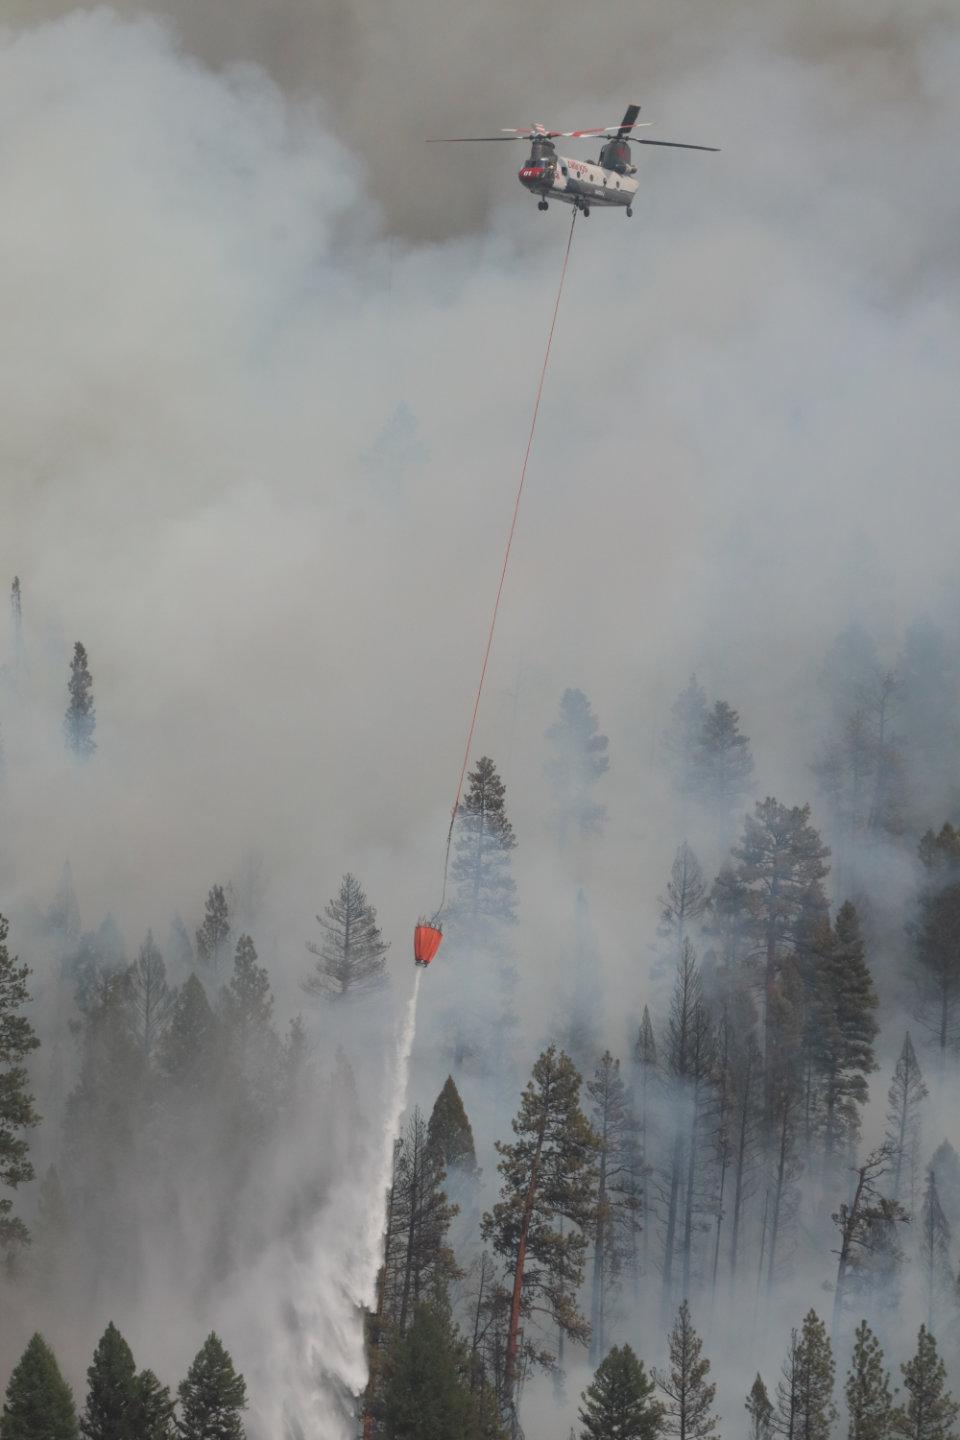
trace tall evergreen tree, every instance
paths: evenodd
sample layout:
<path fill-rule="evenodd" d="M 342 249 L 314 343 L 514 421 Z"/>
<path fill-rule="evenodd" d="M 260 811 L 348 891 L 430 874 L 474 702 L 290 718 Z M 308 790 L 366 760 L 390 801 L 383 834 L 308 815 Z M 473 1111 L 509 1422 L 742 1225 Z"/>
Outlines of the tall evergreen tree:
<path fill-rule="evenodd" d="M 934 1152 L 930 1164 L 935 1176 L 938 1197 L 953 1234 L 960 1234 L 960 1157 L 948 1140 L 943 1140 Z"/>
<path fill-rule="evenodd" d="M 149 931 L 139 950 L 137 959 L 130 968 L 128 993 L 131 1023 L 139 1045 L 146 1059 L 151 1060 L 170 1023 L 175 997 L 167 982 L 163 958 L 153 939 L 153 931 Z"/>
<path fill-rule="evenodd" d="M 682 797 L 689 797 L 696 793 L 699 780 L 700 748 L 708 712 L 706 694 L 694 674 L 673 704 L 669 726 L 664 737 L 664 747 L 675 788 Z"/>
<path fill-rule="evenodd" d="M 935 1338 L 924 1325 L 919 1329 L 917 1349 L 913 1358 L 901 1367 L 905 1389 L 908 1396 L 907 1402 L 893 1413 L 893 1434 L 903 1440 L 954 1440 L 956 1433 L 954 1427 L 960 1412 L 960 1407 L 946 1388 L 946 1369 L 939 1355 Z"/>
<path fill-rule="evenodd" d="M 652 1212 L 649 1179 L 651 1168 L 649 1161 L 652 1151 L 654 1099 L 658 1083 L 658 1051 L 649 1009 L 645 1004 L 633 1052 L 633 1078 L 632 1089 L 637 1127 L 638 1152 L 644 1167 L 641 1188 L 639 1222 L 641 1233 L 641 1266 L 643 1274 L 647 1273 Z"/>
<path fill-rule="evenodd" d="M 244 1079 L 249 1094 L 262 1114 L 272 1109 L 279 1083 L 280 1061 L 280 1041 L 272 1022 L 274 1000 L 267 971 L 259 964 L 256 950 L 250 935 L 241 935 L 236 946 L 233 974 L 229 985 L 222 988 L 220 996 L 220 1016 L 227 1046 L 236 1070 Z"/>
<path fill-rule="evenodd" d="M 92 676 L 89 670 L 87 652 L 80 641 L 75 643 L 68 685 L 69 702 L 65 717 L 65 732 L 68 749 L 79 759 L 89 759 L 97 748 L 93 737 L 96 725 L 96 716 L 92 685 Z"/>
<path fill-rule="evenodd" d="M 917 1016 L 933 1037 L 939 1053 L 941 1074 L 945 1067 L 947 1051 L 955 1045 L 960 1034 L 960 840 L 960 831 L 946 823 L 937 836 L 928 831 L 920 841 L 919 852 L 923 873 L 917 904 L 917 920 L 913 928 L 916 956 Z"/>
<path fill-rule="evenodd" d="M 771 1440 L 775 1413 L 766 1387 L 758 1371 L 744 1404 L 749 1418 L 748 1440 Z"/>
<path fill-rule="evenodd" d="M 34 1334 L 10 1378 L 0 1419 L 0 1440 L 79 1440 L 79 1433 L 71 1389 L 63 1378 L 53 1352 L 41 1335 Z"/>
<path fill-rule="evenodd" d="M 458 809 L 455 833 L 455 851 L 451 866 L 454 895 L 452 909 L 455 926 L 479 943 L 491 939 L 492 929 L 500 922 L 512 923 L 516 918 L 516 885 L 510 873 L 510 856 L 517 842 L 506 813 L 505 788 L 491 759 L 483 756 L 468 776 L 468 790 Z"/>
<path fill-rule="evenodd" d="M 169 1387 L 163 1386 L 152 1371 L 144 1370 L 136 1378 L 136 1422 L 133 1433 L 139 1440 L 175 1440 L 177 1429 L 173 1416 L 176 1402 L 171 1398 Z"/>
<path fill-rule="evenodd" d="M 702 1354 L 702 1342 L 692 1324 L 688 1302 L 683 1300 L 669 1338 L 669 1365 L 666 1370 L 653 1372 L 656 1383 L 666 1397 L 662 1423 L 663 1432 L 682 1440 L 698 1440 L 715 1434 L 718 1422 L 712 1410 L 716 1386 L 707 1380 L 711 1364 Z"/>
<path fill-rule="evenodd" d="M 657 1440 L 660 1430 L 662 1407 L 654 1398 L 655 1385 L 630 1346 L 626 1344 L 622 1347 L 613 1347 L 598 1366 L 591 1383 L 583 1393 L 579 1416 L 581 1423 L 580 1440 Z"/>
<path fill-rule="evenodd" d="M 19 679 L 19 674 L 22 663 L 23 651 L 23 629 L 22 588 L 19 576 L 15 575 L 12 581 L 10 595 L 11 618 L 13 637 L 13 664 L 15 681 Z"/>
<path fill-rule="evenodd" d="M 172 1009 L 170 1023 L 164 1035 L 158 1054 L 160 1069 L 182 1093 L 195 1097 L 209 1090 L 218 1065 L 217 1025 L 203 986 L 195 975 L 191 975 L 177 993 Z"/>
<path fill-rule="evenodd" d="M 717 701 L 705 717 L 699 743 L 696 764 L 701 797 L 724 822 L 728 822 L 742 806 L 750 792 L 753 772 L 753 761 L 748 738 L 739 730 L 739 713 L 724 701 Z"/>
<path fill-rule="evenodd" d="M 29 1019 L 22 1012 L 30 998 L 27 987 L 29 968 L 10 955 L 7 943 L 9 924 L 0 914 L 0 1186 L 14 1189 L 35 1177 L 25 1133 L 39 1122 L 30 1090 L 25 1062 L 28 1055 L 40 1045 Z M 27 1242 L 29 1237 L 24 1223 L 12 1214 L 13 1201 L 0 1194 L 0 1250 Z"/>
<path fill-rule="evenodd" d="M 448 1075 L 431 1112 L 428 1127 L 429 1144 L 446 1170 L 455 1169 L 474 1176 L 478 1169 L 472 1129 L 458 1089 L 452 1077 Z"/>
<path fill-rule="evenodd" d="M 80 1420 L 80 1429 L 87 1440 L 141 1440 L 138 1379 L 133 1356 L 129 1346 L 115 1325 L 110 1321 L 97 1346 L 92 1363 L 87 1372 L 88 1388 L 85 1408 Z"/>
<path fill-rule="evenodd" d="M 902 1203 L 910 1214 L 915 1210 L 921 1140 L 921 1114 L 922 1104 L 928 1093 L 910 1035 L 907 1030 L 893 1074 L 888 1096 L 885 1141 L 892 1154 L 891 1198 Z"/>
<path fill-rule="evenodd" d="M 854 1347 L 845 1384 L 848 1418 L 848 1440 L 890 1440 L 893 1412 L 893 1399 L 890 1387 L 890 1376 L 884 1364 L 883 1350 L 864 1319 L 857 1328 Z"/>
<path fill-rule="evenodd" d="M 319 945 L 309 942 L 306 949 L 317 958 L 313 970 L 302 980 L 302 987 L 309 994 L 333 1000 L 362 998 L 382 988 L 386 980 L 386 954 L 389 947 L 377 925 L 377 913 L 356 878 L 348 872 L 342 879 L 338 895 L 327 904 L 323 916 L 316 917 L 324 933 Z"/>
<path fill-rule="evenodd" d="M 198 959 L 216 975 L 229 954 L 230 920 L 228 903 L 223 886 L 215 884 L 210 890 L 206 899 L 204 920 L 196 931 L 196 947 Z"/>
<path fill-rule="evenodd" d="M 747 892 L 746 902 L 751 924 L 753 953 L 762 968 L 765 1002 L 765 1057 L 771 1057 L 771 1025 L 776 994 L 787 959 L 795 952 L 799 929 L 813 902 L 822 903 L 822 882 L 829 870 L 824 862 L 830 853 L 811 824 L 809 806 L 787 807 L 770 797 L 756 804 L 755 813 L 746 817 L 742 841 L 733 850 L 738 877 Z"/>
<path fill-rule="evenodd" d="M 596 1208 L 596 1137 L 579 1106 L 580 1077 L 568 1057 L 551 1046 L 538 1058 L 513 1125 L 514 1143 L 497 1142 L 502 1199 L 483 1217 L 482 1232 L 505 1263 L 511 1296 L 504 1362 L 504 1398 L 509 1409 L 515 1406 L 521 1351 L 521 1319 L 536 1307 L 546 1312 L 562 1334 L 581 1342 L 589 1340 L 589 1326 L 577 1310 L 573 1297 L 582 1281 L 588 1229 Z M 544 1357 L 531 1346 L 524 1346 L 528 1359 L 535 1364 Z"/>
<path fill-rule="evenodd" d="M 918 1242 L 923 1290 L 928 1329 L 932 1334 L 944 1308 L 952 1301 L 953 1282 L 950 1253 L 951 1237 L 950 1227 L 939 1200 L 935 1172 L 932 1167 L 928 1167 L 918 1226 Z"/>
<path fill-rule="evenodd" d="M 810 1309 L 804 1320 L 795 1354 L 795 1386 L 796 1402 L 793 1440 L 828 1440 L 837 1413 L 832 1399 L 834 1386 L 835 1368 L 830 1342 L 823 1321 Z"/>
<path fill-rule="evenodd" d="M 390 1292 L 387 1311 L 398 1332 L 404 1334 L 418 1304 L 446 1294 L 447 1283 L 460 1275 L 447 1239 L 450 1222 L 459 1210 L 448 1202 L 444 1187 L 447 1176 L 438 1151 L 429 1143 L 428 1128 L 419 1107 L 415 1107 L 395 1148 L 392 1186 L 389 1201 L 391 1236 L 385 1254 Z"/>
<path fill-rule="evenodd" d="M 571 827 L 583 836 L 596 832 L 603 823 L 605 809 L 592 798 L 593 787 L 609 767 L 608 738 L 598 733 L 599 725 L 586 695 L 579 689 L 567 689 L 561 698 L 558 719 L 546 732 L 552 755 L 543 768 L 553 792 L 558 841 L 562 850 Z"/>
<path fill-rule="evenodd" d="M 606 1334 L 612 1299 L 619 1285 L 624 1268 L 635 1261 L 642 1199 L 642 1162 L 639 1155 L 637 1127 L 620 1073 L 620 1062 L 605 1052 L 586 1088 L 590 1098 L 590 1120 L 598 1140 L 598 1167 L 597 1204 L 593 1238 L 591 1318 L 591 1360 L 596 1365 L 606 1353 Z"/>
<path fill-rule="evenodd" d="M 849 901 L 839 909 L 834 932 L 822 950 L 815 980 L 816 997 L 815 1018 L 818 1034 L 815 1053 L 823 1084 L 824 1156 L 829 1163 L 846 1140 L 846 1149 L 859 1133 L 859 1115 L 868 1098 L 867 1076 L 876 1066 L 873 1043 L 879 1028 L 875 1016 L 878 1000 L 869 971 L 857 911 Z"/>
<path fill-rule="evenodd" d="M 179 1435 L 185 1440 L 244 1440 L 245 1430 L 242 1420 L 242 1412 L 246 1407 L 246 1386 L 243 1376 L 236 1372 L 232 1359 L 217 1335 L 211 1331 L 178 1389 L 182 1414 L 176 1423 Z"/>
<path fill-rule="evenodd" d="M 831 1217 L 838 1230 L 839 1240 L 837 1277 L 835 1286 L 832 1328 L 834 1339 L 839 1335 L 850 1272 L 862 1263 L 864 1254 L 870 1252 L 876 1238 L 878 1225 L 891 1225 L 907 1218 L 899 1204 L 881 1194 L 881 1182 L 891 1169 L 891 1153 L 884 1144 L 868 1155 L 860 1166 L 855 1169 L 856 1181 L 851 1202 L 844 1201 Z"/>
<path fill-rule="evenodd" d="M 388 1440 L 501 1440 L 502 1432 L 489 1404 L 489 1394 L 481 1390 L 471 1391 L 469 1380 L 469 1357 L 445 1305 L 436 1303 L 419 1305 L 407 1333 L 395 1342 L 389 1359 L 384 1405 L 384 1432 Z"/>
<path fill-rule="evenodd" d="M 699 861 L 685 839 L 676 852 L 665 892 L 658 899 L 660 910 L 660 922 L 658 933 L 669 941 L 670 956 L 674 961 L 682 955 L 684 940 L 692 940 L 691 930 L 702 918 L 709 908 L 710 896 Z"/>
<path fill-rule="evenodd" d="M 929 619 L 924 618 L 911 625 L 906 633 L 898 668 L 902 684 L 902 722 L 910 764 L 910 788 L 916 814 L 927 816 L 948 797 L 948 804 L 956 795 L 958 736 L 957 672 L 943 635 Z"/>

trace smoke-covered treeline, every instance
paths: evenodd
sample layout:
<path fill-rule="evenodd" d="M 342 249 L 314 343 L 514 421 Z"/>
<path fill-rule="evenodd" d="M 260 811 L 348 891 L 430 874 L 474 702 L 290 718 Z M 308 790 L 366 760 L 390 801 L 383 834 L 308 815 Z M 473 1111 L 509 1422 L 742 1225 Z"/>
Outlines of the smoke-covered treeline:
<path fill-rule="evenodd" d="M 45 1425 L 92 1428 L 97 1405 L 125 1407 L 139 1433 L 202 1425 L 189 1378 L 222 1386 L 231 1434 L 348 1436 L 359 1391 L 368 1434 L 492 1437 L 519 1424 L 531 1440 L 581 1434 L 823 1436 L 831 1429 L 942 1440 L 954 1425 L 960 1193 L 956 925 L 960 878 L 955 509 L 956 233 L 954 19 L 942 6 L 708 7 L 461 17 L 411 9 L 403 32 L 363 10 L 159 5 L 100 9 L 49 0 L 11 8 L 0 42 L 2 572 L 9 605 L 0 635 L 0 1240 L 0 1380 L 17 1440 L 26 1396 L 46 1396 Z M 512 569 L 453 848 L 443 948 L 421 984 L 411 1095 L 393 1158 L 383 1269 L 375 1295 L 366 1281 L 411 974 L 409 930 L 433 906 L 468 701 L 562 238 L 515 197 L 512 167 L 419 146 L 426 134 L 616 119 L 636 77 L 656 134 L 722 145 L 699 169 L 650 151 L 634 221 L 579 226 Z"/>

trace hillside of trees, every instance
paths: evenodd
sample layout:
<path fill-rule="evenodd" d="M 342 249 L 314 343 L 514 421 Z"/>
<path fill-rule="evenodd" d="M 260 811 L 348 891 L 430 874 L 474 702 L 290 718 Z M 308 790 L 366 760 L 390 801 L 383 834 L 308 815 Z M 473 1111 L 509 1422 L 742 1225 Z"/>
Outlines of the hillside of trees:
<path fill-rule="evenodd" d="M 413 1091 L 394 1147 L 376 1299 L 365 1315 L 366 1389 L 339 1395 L 346 1431 L 387 1440 L 568 1440 L 748 1439 L 952 1440 L 960 1429 L 960 980 L 960 640 L 921 618 L 890 644 L 853 624 L 825 643 L 814 695 L 816 746 L 794 758 L 807 792 L 774 795 L 747 716 L 691 676 L 678 688 L 651 757 L 618 753 L 601 726 L 605 702 L 568 687 L 542 719 L 536 777 L 475 757 L 455 822 L 442 952 L 448 987 L 421 1012 Z M 52 893 L 0 894 L 0 1382 L 0 1440 L 264 1437 L 252 1357 L 258 1316 L 236 1298 L 267 1284 L 278 1247 L 309 1277 L 312 1227 L 378 1121 L 366 1072 L 382 1057 L 413 974 L 405 943 L 391 946 L 366 883 L 347 866 L 304 901 L 300 952 L 281 949 L 263 896 L 270 880 L 253 860 L 242 874 L 203 876 L 189 921 L 169 902 L 167 930 L 127 938 L 109 913 L 90 918 L 67 862 Z M 635 949 L 630 984 L 607 986 L 592 891 L 626 775 L 651 762 L 665 803 L 635 826 L 655 826 L 672 860 L 660 874 L 637 873 Z M 63 664 L 63 747 L 78 775 L 110 762 L 97 722 L 105 705 L 91 636 Z M 520 982 L 530 946 L 521 860 L 525 847 L 552 865 L 565 928 L 556 955 L 535 956 L 542 993 L 532 1008 Z M 0 718 L 26 703 L 22 584 L 14 579 Z M 540 832 L 525 835 L 510 817 L 513 783 L 542 795 Z M 276 1352 L 284 1295 L 259 1315 Z M 20 764 L 15 745 L 3 745 L 5 772 Z"/>

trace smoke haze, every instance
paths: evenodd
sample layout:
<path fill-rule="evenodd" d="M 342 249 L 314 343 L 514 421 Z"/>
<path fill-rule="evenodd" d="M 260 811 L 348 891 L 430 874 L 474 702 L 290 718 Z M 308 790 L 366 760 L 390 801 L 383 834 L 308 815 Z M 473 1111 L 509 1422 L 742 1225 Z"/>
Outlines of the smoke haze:
<path fill-rule="evenodd" d="M 522 915 L 518 952 L 521 1075 L 551 1022 L 541 1003 L 571 926 L 570 876 L 543 823 L 542 735 L 567 684 L 586 689 L 612 742 L 607 831 L 583 863 L 611 1032 L 626 1039 L 648 994 L 645 957 L 663 877 L 684 829 L 653 756 L 673 698 L 691 671 L 739 708 L 757 759 L 757 792 L 800 804 L 813 793 L 808 764 L 820 721 L 810 690 L 825 647 L 851 618 L 865 623 L 892 655 L 908 622 L 928 612 L 956 638 L 958 281 L 960 28 L 950 5 L 760 5 L 487 7 L 451 18 L 434 7 L 236 3 L 96 6 L 13 1 L 0 40 L 0 349 L 1 573 L 24 583 L 24 663 L 0 710 L 6 757 L 0 910 L 23 925 L 47 903 L 69 858 L 86 925 L 112 912 L 131 945 L 180 911 L 193 929 L 209 886 L 262 856 L 261 948 L 285 1016 L 297 1010 L 314 917 L 347 869 L 361 875 L 389 939 L 396 1011 L 406 993 L 410 926 L 438 900 L 441 848 L 569 218 L 558 206 L 542 217 L 515 184 L 522 146 L 426 147 L 429 135 L 492 133 L 509 124 L 610 124 L 637 98 L 659 138 L 722 146 L 719 156 L 637 149 L 641 187 L 632 222 L 601 212 L 577 224 L 570 273 L 474 755 L 492 754 L 507 784 Z M 74 640 L 87 644 L 96 689 L 98 756 L 80 772 L 62 751 L 65 678 Z M 414 1063 L 415 1097 L 428 1106 L 444 1073 L 438 1038 L 462 982 L 436 962 L 420 999 L 426 1050 Z M 492 1144 L 516 1105 L 465 1090 L 492 1185 Z M 247 1308 L 236 1360 L 255 1371 L 255 1280 L 230 1302 Z M 184 1349 L 157 1345 L 148 1292 L 131 1331 L 183 1370 Z M 528 1440 L 543 1440 L 557 1423 L 546 1404 L 526 1418 Z M 77 1378 L 94 1335 L 62 1343 Z M 379 1070 L 360 1107 L 377 1114 Z M 16 944 L 39 975 L 43 958 Z"/>

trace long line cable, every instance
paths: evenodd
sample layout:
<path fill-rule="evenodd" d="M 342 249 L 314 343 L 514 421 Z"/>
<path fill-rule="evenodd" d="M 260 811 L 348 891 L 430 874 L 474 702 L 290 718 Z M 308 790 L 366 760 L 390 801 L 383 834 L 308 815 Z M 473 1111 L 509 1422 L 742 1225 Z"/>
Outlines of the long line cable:
<path fill-rule="evenodd" d="M 440 904 L 433 919 L 435 923 L 442 913 L 445 905 L 452 838 L 475 731 L 483 689 L 487 673 L 498 615 L 514 539 L 529 461 L 532 450 L 558 316 L 566 278 L 578 208 L 574 206 L 548 336 L 536 392 L 534 406 L 507 538 L 476 692 L 446 840 L 442 890 Z"/>

